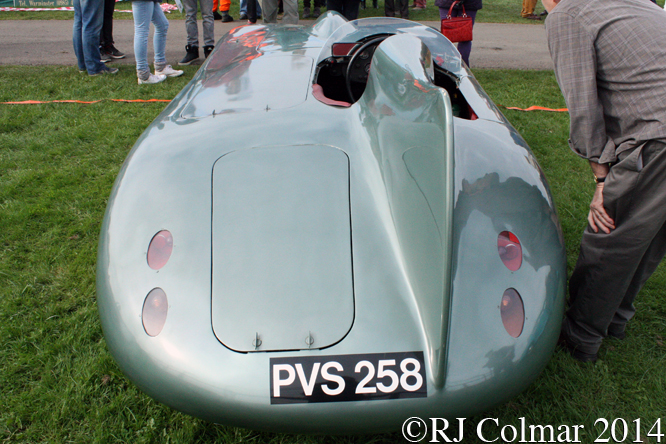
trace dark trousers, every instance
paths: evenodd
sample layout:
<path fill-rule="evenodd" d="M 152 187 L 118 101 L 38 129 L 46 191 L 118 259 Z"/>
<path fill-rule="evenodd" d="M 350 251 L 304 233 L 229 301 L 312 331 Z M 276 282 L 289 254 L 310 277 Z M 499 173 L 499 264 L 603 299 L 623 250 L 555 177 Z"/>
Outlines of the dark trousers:
<path fill-rule="evenodd" d="M 106 47 L 114 44 L 113 35 L 113 16 L 115 8 L 115 0 L 104 0 L 104 5 L 103 24 L 100 36 L 100 47 Z"/>
<path fill-rule="evenodd" d="M 602 232 L 594 233 L 588 226 L 583 235 L 579 257 L 569 284 L 570 296 L 569 307 L 563 325 L 563 332 L 582 352 L 596 353 L 608 331 L 623 332 L 627 322 L 635 313 L 633 302 L 641 288 L 666 254 L 666 143 L 652 141 L 630 152 L 620 154 L 618 163 L 612 167 L 606 179 L 603 193 L 604 205 L 610 217 L 614 219 L 616 228 L 609 235 Z"/>
<path fill-rule="evenodd" d="M 313 0 L 314 7 L 321 7 L 325 6 L 325 4 L 324 0 Z M 310 8 L 311 3 L 310 0 L 304 0 L 303 3 L 304 7 L 306 8 Z"/>
<path fill-rule="evenodd" d="M 326 3 L 327 10 L 337 11 L 350 21 L 358 19 L 358 15 L 360 0 L 327 0 Z"/>
<path fill-rule="evenodd" d="M 390 17 L 394 17 L 397 11 L 402 19 L 408 19 L 409 15 L 409 0 L 385 0 L 385 16 Z M 396 11 L 396 7 L 399 9 Z"/>

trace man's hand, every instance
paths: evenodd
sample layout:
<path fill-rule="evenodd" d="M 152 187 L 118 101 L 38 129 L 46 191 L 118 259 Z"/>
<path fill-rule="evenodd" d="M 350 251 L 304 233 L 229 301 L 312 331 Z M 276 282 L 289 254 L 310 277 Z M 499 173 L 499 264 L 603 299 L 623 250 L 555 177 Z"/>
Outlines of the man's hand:
<path fill-rule="evenodd" d="M 590 207 L 590 211 L 588 217 L 588 221 L 595 234 L 600 229 L 605 233 L 609 234 L 611 230 L 615 229 L 614 221 L 607 213 L 603 205 L 603 192 L 604 184 L 599 182 L 596 187 L 595 192 Z"/>

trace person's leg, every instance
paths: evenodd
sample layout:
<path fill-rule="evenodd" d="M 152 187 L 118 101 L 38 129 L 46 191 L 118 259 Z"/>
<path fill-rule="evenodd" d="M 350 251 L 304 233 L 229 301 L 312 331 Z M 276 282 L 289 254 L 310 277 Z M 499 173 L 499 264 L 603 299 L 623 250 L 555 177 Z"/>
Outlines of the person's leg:
<path fill-rule="evenodd" d="M 394 17 L 395 15 L 395 4 L 394 0 L 385 0 L 384 5 L 384 12 L 386 17 Z"/>
<path fill-rule="evenodd" d="M 105 70 L 105 66 L 101 61 L 101 57 L 99 49 L 100 34 L 103 18 L 103 2 L 96 0 L 80 0 L 81 11 L 82 15 L 82 46 L 86 67 L 89 74 L 95 74 L 101 71 Z"/>
<path fill-rule="evenodd" d="M 267 24 L 272 23 L 277 23 L 277 17 L 278 5 L 277 0 L 262 0 L 263 22 Z"/>
<path fill-rule="evenodd" d="M 198 34 L 197 18 L 198 4 L 197 0 L 184 0 L 182 1 L 186 16 L 186 21 L 185 19 L 187 38 L 187 44 L 191 47 L 199 47 Z"/>
<path fill-rule="evenodd" d="M 214 32 L 213 0 L 200 0 L 200 5 L 202 17 L 203 37 L 203 41 L 204 47 L 208 46 L 212 47 L 215 45 Z M 230 0 L 220 0 L 220 11 L 226 11 L 228 15 Z"/>
<path fill-rule="evenodd" d="M 666 151 L 663 144 L 656 144 L 659 151 L 642 169 L 638 167 L 641 150 L 637 149 L 623 157 L 620 162 L 612 167 L 604 185 L 604 207 L 615 221 L 616 227 L 610 234 L 593 232 L 589 227 L 584 232 L 578 261 L 570 280 L 570 294 L 569 307 L 563 326 L 563 334 L 584 353 L 596 353 L 613 320 L 624 322 L 633 314 L 632 304 L 635 296 L 663 256 L 666 247 L 663 243 L 666 239 L 663 232 L 666 221 Z"/>
<path fill-rule="evenodd" d="M 151 20 L 155 28 L 154 33 L 153 46 L 154 44 L 154 63 L 156 67 L 161 67 L 167 64 L 165 55 L 167 32 L 168 34 L 169 23 L 161 8 L 160 3 L 156 2 L 147 2 L 153 6 L 152 11 Z M 212 9 L 209 9 L 211 13 L 212 16 Z"/>
<path fill-rule="evenodd" d="M 134 48 L 136 63 L 136 68 L 139 78 L 146 78 L 150 73 L 147 57 L 147 50 L 149 29 L 153 11 L 153 2 L 145 1 L 133 1 L 132 7 L 134 22 Z"/>
<path fill-rule="evenodd" d="M 462 60 L 470 67 L 469 58 L 472 47 L 472 40 L 469 41 L 459 42 L 457 46 L 458 51 L 461 55 Z M 466 11 L 467 16 L 471 18 L 474 24 L 476 13 L 478 11 Z M 462 10 L 458 11 L 454 10 L 451 16 L 462 16 Z"/>
<path fill-rule="evenodd" d="M 282 21 L 282 24 L 289 24 L 294 25 L 298 24 L 299 17 L 298 10 L 298 0 L 283 0 L 283 5 L 284 13 Z"/>
<path fill-rule="evenodd" d="M 326 0 L 326 6 L 327 10 L 332 11 L 338 12 L 338 13 L 342 14 L 343 10 L 342 4 L 342 0 Z"/>
<path fill-rule="evenodd" d="M 666 254 L 666 223 L 660 230 L 648 248 L 641 261 L 634 275 L 625 295 L 613 317 L 612 321 L 608 328 L 608 334 L 617 337 L 623 338 L 627 322 L 635 315 L 635 308 L 633 303 L 638 293 L 648 279 L 654 272 Z"/>
<path fill-rule="evenodd" d="M 359 0 L 343 0 L 344 16 L 349 20 L 356 20 L 358 17 L 360 2 Z"/>
<path fill-rule="evenodd" d="M 523 0 L 522 5 L 521 16 L 524 18 L 534 15 L 534 11 L 536 6 L 537 0 Z"/>
<path fill-rule="evenodd" d="M 404 19 L 409 19 L 409 4 L 408 0 L 397 0 L 399 7 L 400 13 L 400 17 Z"/>
<path fill-rule="evenodd" d="M 74 13 L 73 34 L 73 44 L 74 52 L 77 58 L 77 62 L 79 71 L 84 71 L 87 69 L 84 55 L 83 51 L 82 26 L 82 17 L 81 4 L 80 0 L 73 0 Z"/>
<path fill-rule="evenodd" d="M 106 48 L 114 43 L 113 38 L 113 17 L 115 5 L 115 0 L 104 0 L 103 24 L 100 36 L 100 45 L 102 48 Z"/>

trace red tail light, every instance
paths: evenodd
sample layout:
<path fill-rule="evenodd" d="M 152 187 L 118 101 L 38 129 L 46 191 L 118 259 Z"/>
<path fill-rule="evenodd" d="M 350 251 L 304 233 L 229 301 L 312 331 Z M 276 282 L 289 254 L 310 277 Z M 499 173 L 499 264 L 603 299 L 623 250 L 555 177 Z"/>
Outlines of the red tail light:
<path fill-rule="evenodd" d="M 502 320 L 504 327 L 509 335 L 515 338 L 519 337 L 521 334 L 523 329 L 525 318 L 524 307 L 522 299 L 518 292 L 514 288 L 509 288 L 503 294 L 500 306 L 500 311 Z"/>
<path fill-rule="evenodd" d="M 166 230 L 162 230 L 155 235 L 151 240 L 148 249 L 147 256 L 147 260 L 149 267 L 155 270 L 159 270 L 166 264 L 169 259 L 173 249 L 173 239 L 171 233 Z"/>
<path fill-rule="evenodd" d="M 145 299 L 142 311 L 142 321 L 144 329 L 148 335 L 153 337 L 159 335 L 165 325 L 168 309 L 168 301 L 165 292 L 160 288 L 156 288 L 151 290 Z"/>
<path fill-rule="evenodd" d="M 516 271 L 521 267 L 522 261 L 522 247 L 517 237 L 512 233 L 508 231 L 502 231 L 498 237 L 498 249 L 499 255 L 502 261 L 507 268 L 512 271 Z"/>

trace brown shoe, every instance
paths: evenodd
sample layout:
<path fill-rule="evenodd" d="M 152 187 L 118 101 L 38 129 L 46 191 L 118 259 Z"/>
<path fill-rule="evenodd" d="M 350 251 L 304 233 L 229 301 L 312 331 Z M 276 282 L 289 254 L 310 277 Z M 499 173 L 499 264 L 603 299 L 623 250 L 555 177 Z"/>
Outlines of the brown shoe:
<path fill-rule="evenodd" d="M 531 20 L 543 20 L 538 15 L 534 14 L 529 14 L 531 15 L 525 16 L 523 18 Z"/>

